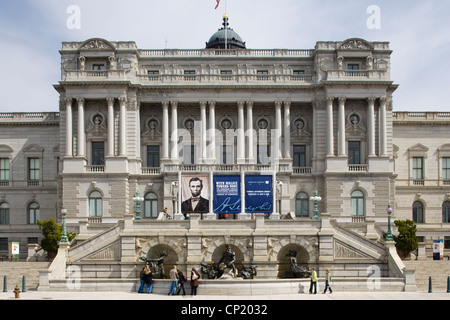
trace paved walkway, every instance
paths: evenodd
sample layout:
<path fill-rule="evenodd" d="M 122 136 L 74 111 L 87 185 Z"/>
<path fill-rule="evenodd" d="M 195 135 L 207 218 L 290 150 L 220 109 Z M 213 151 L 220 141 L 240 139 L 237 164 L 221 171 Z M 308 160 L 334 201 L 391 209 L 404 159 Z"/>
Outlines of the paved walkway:
<path fill-rule="evenodd" d="M 135 300 L 162 300 L 167 301 L 178 300 L 186 302 L 202 301 L 207 300 L 212 301 L 216 300 L 227 301 L 265 301 L 288 300 L 318 300 L 322 301 L 343 300 L 436 300 L 450 300 L 450 293 L 442 292 L 435 292 L 431 293 L 425 292 L 335 292 L 332 294 L 291 294 L 269 295 L 245 296 L 221 296 L 217 295 L 177 296 L 170 296 L 158 294 L 139 294 L 131 292 L 50 292 L 34 291 L 20 292 L 20 299 L 15 299 L 14 294 L 11 290 L 10 292 L 0 292 L 0 300 Z"/>

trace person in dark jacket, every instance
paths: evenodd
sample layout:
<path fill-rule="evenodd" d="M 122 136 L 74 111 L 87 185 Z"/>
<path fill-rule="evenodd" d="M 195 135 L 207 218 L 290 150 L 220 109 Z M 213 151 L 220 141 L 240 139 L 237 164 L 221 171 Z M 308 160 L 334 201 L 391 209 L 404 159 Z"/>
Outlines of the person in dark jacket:
<path fill-rule="evenodd" d="M 176 294 L 179 295 L 181 290 L 183 290 L 183 296 L 186 295 L 185 288 L 184 289 L 184 284 L 187 280 L 186 276 L 185 276 L 181 270 L 178 270 L 178 277 L 179 275 L 178 284 L 178 289 Z"/>
<path fill-rule="evenodd" d="M 148 265 L 145 268 L 143 278 L 144 283 L 147 287 L 147 293 L 151 293 L 152 289 L 153 280 L 152 279 L 152 274 L 151 270 Z"/>

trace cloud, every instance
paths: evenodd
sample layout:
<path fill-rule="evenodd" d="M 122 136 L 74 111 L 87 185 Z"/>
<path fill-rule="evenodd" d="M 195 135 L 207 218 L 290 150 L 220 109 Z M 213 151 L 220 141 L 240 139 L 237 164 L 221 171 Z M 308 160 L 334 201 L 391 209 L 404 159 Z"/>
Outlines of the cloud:
<path fill-rule="evenodd" d="M 205 43 L 216 30 L 220 28 L 225 7 L 225 0 L 221 0 L 219 8 L 214 11 L 215 0 L 129 0 L 125 2 L 102 0 L 23 0 L 20 7 L 14 0 L 3 0 L 0 5 L 0 38 L 2 71 L 9 76 L 0 80 L 3 95 L 0 104 L 1 111 L 27 111 L 58 110 L 58 96 L 52 85 L 58 82 L 60 75 L 60 59 L 58 51 L 63 41 L 82 41 L 94 37 L 101 37 L 113 41 L 135 41 L 140 49 L 179 48 L 204 48 Z M 248 48 L 265 49 L 277 48 L 312 49 L 317 41 L 338 41 L 353 37 L 360 37 L 372 41 L 390 41 L 393 50 L 391 75 L 394 82 L 401 84 L 394 96 L 395 109 L 412 111 L 424 109 L 449 110 L 442 88 L 450 82 L 448 56 L 450 48 L 450 33 L 447 20 L 450 5 L 448 1 L 431 0 L 427 1 L 349 0 L 302 0 L 228 0 L 226 4 L 231 26 L 246 42 Z M 381 29 L 369 30 L 366 24 L 369 15 L 366 8 L 371 5 L 378 5 L 381 11 Z M 80 6 L 81 29 L 71 29 L 67 28 L 67 8 L 72 5 Z"/>

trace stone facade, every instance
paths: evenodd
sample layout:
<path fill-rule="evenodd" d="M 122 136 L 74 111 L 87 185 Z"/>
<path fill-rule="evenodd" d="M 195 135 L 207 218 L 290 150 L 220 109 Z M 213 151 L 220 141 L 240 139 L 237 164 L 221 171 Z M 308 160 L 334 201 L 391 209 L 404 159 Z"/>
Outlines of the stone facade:
<path fill-rule="evenodd" d="M 10 219 L 0 226 L 0 238 L 24 244 L 40 237 L 38 228 L 26 217 L 37 212 L 29 203 L 39 203 L 39 219 L 60 218 L 63 205 L 67 210 L 67 227 L 77 232 L 77 238 L 69 251 L 70 260 L 89 276 L 104 270 L 103 276 L 123 278 L 135 277 L 141 257 L 157 256 L 161 251 L 168 251 L 167 263 L 177 263 L 187 269 L 216 261 L 226 243 L 236 250 L 239 265 L 256 264 L 262 278 L 281 277 L 287 263 L 286 253 L 290 249 L 297 250 L 299 263 L 323 269 L 330 266 L 338 276 L 367 276 L 367 267 L 378 265 L 382 276 L 388 276 L 387 255 L 381 234 L 387 229 L 387 205 L 394 206 L 394 219 L 411 218 L 412 205 L 419 198 L 426 207 L 425 221 L 418 228 L 429 245 L 433 239 L 446 237 L 450 230 L 441 220 L 443 203 L 449 198 L 450 186 L 442 177 L 440 164 L 450 151 L 447 145 L 449 114 L 424 113 L 419 117 L 393 111 L 392 96 L 397 87 L 390 78 L 390 51 L 388 42 L 369 42 L 362 39 L 317 43 L 313 50 L 274 49 L 270 50 L 235 49 L 141 50 L 132 42 L 112 42 L 102 39 L 90 39 L 83 42 L 64 42 L 61 50 L 62 76 L 55 88 L 60 94 L 60 112 L 44 114 L 0 114 L 0 155 L 3 171 L 9 170 L 9 177 L 1 179 L 0 204 Z M 261 214 L 246 214 L 244 204 L 235 219 L 219 220 L 212 210 L 212 200 L 208 213 L 192 216 L 186 221 L 181 213 L 182 176 L 202 174 L 212 179 L 217 174 L 240 174 L 242 182 L 246 174 L 263 174 L 273 177 L 273 209 L 269 220 Z M 426 175 L 421 179 L 411 179 L 411 158 L 426 158 Z M 316 189 L 322 198 L 318 205 L 320 220 L 313 220 L 313 205 L 309 199 Z M 143 220 L 135 219 L 137 191 L 145 199 L 141 206 Z M 39 159 L 39 175 L 33 179 L 28 178 L 36 172 L 29 159 Z M 174 220 L 156 219 L 166 207 Z M 416 141 L 409 138 L 419 130 Z"/>

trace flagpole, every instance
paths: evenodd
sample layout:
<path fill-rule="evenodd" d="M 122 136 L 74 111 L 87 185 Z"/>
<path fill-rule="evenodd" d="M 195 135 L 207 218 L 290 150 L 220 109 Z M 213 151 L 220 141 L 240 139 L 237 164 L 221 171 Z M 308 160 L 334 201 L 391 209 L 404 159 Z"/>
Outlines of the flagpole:
<path fill-rule="evenodd" d="M 228 21 L 228 17 L 226 12 L 227 10 L 227 0 L 225 0 L 225 11 L 224 18 L 226 15 L 225 31 L 225 50 L 227 50 L 227 37 Z"/>

